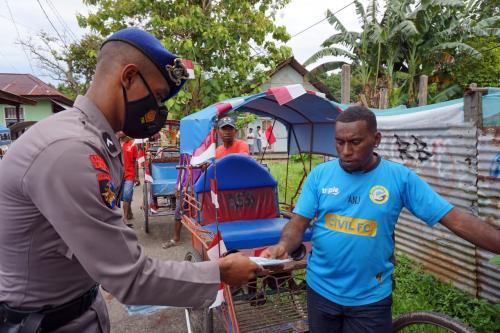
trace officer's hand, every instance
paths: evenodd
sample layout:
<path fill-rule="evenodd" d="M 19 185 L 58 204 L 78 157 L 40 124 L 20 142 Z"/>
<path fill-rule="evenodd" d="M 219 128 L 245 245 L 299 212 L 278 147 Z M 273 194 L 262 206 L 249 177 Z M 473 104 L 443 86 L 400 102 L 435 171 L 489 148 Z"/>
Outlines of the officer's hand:
<path fill-rule="evenodd" d="M 284 259 L 288 258 L 288 254 L 285 248 L 282 244 L 278 243 L 277 245 L 271 246 L 267 248 L 262 252 L 260 256 L 263 257 L 270 259 Z"/>
<path fill-rule="evenodd" d="M 220 271 L 221 280 L 226 283 L 230 285 L 241 285 L 246 283 L 250 280 L 255 279 L 256 275 L 261 271 L 262 271 L 262 267 L 253 262 L 246 257 L 240 253 L 233 253 L 235 254 L 230 254 L 218 260 L 219 267 Z"/>

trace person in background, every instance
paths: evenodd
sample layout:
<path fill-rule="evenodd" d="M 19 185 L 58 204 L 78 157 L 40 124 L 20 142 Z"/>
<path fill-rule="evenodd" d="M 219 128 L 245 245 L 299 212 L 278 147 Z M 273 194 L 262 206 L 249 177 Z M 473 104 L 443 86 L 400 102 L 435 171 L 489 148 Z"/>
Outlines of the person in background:
<path fill-rule="evenodd" d="M 313 223 L 312 250 L 308 258 L 307 273 L 307 295 L 309 328 L 311 333 L 333 332 L 356 333 L 392 333 L 392 300 L 394 261 L 394 235 L 396 223 L 403 207 L 422 220 L 430 227 L 440 223 L 462 238 L 482 248 L 498 254 L 500 250 L 500 231 L 481 219 L 455 207 L 438 194 L 414 172 L 405 166 L 382 158 L 373 151 L 381 142 L 381 133 L 377 131 L 376 117 L 370 110 L 362 106 L 350 106 L 336 118 L 335 145 L 340 158 L 322 164 L 313 169 L 305 181 L 291 220 L 283 229 L 280 241 L 263 252 L 262 256 L 269 258 L 285 258 L 301 245 L 305 230 Z"/>
<path fill-rule="evenodd" d="M 181 243 L 181 228 L 182 230 L 181 213 L 184 193 L 183 190 L 177 190 L 176 193 L 176 204 L 174 216 L 175 221 L 174 224 L 174 233 L 173 237 L 166 242 L 162 244 L 162 248 L 165 249 L 182 244 Z"/>
<path fill-rule="evenodd" d="M 249 155 L 249 146 L 245 141 L 236 139 L 236 126 L 234 120 L 230 117 L 225 117 L 220 119 L 218 124 L 219 132 L 223 144 L 216 148 L 215 158 L 219 159 L 227 155 L 237 153 Z"/>
<path fill-rule="evenodd" d="M 253 128 L 249 128 L 249 130 L 247 136 L 247 143 L 249 147 L 249 150 L 250 156 L 253 152 L 254 154 L 255 135 L 253 132 Z"/>
<path fill-rule="evenodd" d="M 256 149 L 259 154 L 262 152 L 262 133 L 261 126 L 257 126 L 256 135 L 255 134 L 256 145 Z"/>
<path fill-rule="evenodd" d="M 120 140 L 122 147 L 122 154 L 124 170 L 123 185 L 122 191 L 123 213 L 124 222 L 127 226 L 132 228 L 133 224 L 126 221 L 134 219 L 131 207 L 135 183 L 137 180 L 137 170 L 138 148 L 133 139 L 127 136 L 120 130 L 117 134 Z"/>

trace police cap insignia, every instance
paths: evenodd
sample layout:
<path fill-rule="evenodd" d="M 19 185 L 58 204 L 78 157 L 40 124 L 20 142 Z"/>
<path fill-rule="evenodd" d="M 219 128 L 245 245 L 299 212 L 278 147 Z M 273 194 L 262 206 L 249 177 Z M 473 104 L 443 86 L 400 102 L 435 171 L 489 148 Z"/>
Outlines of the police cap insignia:
<path fill-rule="evenodd" d="M 170 88 L 170 94 L 163 99 L 166 100 L 176 95 L 185 83 L 188 77 L 188 73 L 178 56 L 172 53 L 165 48 L 158 39 L 151 34 L 143 30 L 136 28 L 125 28 L 114 33 L 103 42 L 101 48 L 107 43 L 111 41 L 118 41 L 126 43 L 136 48 L 149 58 L 154 65 L 158 68 L 167 82 Z"/>
<path fill-rule="evenodd" d="M 100 194 L 103 201 L 106 206 L 112 209 L 115 208 L 117 200 L 116 195 L 116 190 L 114 185 L 109 174 L 104 173 L 100 173 L 96 175 L 99 187 Z"/>
<path fill-rule="evenodd" d="M 189 79 L 189 75 L 187 70 L 180 58 L 176 58 L 173 65 L 166 65 L 166 69 L 171 81 L 177 86 L 181 85 L 184 80 L 185 83 L 185 80 Z"/>

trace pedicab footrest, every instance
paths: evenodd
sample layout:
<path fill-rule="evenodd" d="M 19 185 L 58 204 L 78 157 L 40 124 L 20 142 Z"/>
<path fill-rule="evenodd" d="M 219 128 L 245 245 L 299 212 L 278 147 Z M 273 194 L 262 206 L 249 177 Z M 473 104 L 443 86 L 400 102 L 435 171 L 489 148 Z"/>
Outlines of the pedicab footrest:
<path fill-rule="evenodd" d="M 287 218 L 267 218 L 265 219 L 243 220 L 232 221 L 219 224 L 219 229 L 225 244 L 228 250 L 239 249 L 237 250 L 257 248 L 275 244 L 279 241 L 283 227 L 290 220 Z M 211 224 L 203 226 L 203 228 L 215 233 L 217 229 L 216 224 Z M 313 232 L 308 228 L 304 236 L 304 241 L 310 241 Z"/>
<path fill-rule="evenodd" d="M 278 272 L 262 277 L 260 277 L 241 288 L 232 292 L 232 300 L 234 305 L 237 323 L 241 333 L 256 332 L 262 333 L 293 332 L 295 333 L 308 332 L 305 275 L 304 269 L 285 272 Z"/>

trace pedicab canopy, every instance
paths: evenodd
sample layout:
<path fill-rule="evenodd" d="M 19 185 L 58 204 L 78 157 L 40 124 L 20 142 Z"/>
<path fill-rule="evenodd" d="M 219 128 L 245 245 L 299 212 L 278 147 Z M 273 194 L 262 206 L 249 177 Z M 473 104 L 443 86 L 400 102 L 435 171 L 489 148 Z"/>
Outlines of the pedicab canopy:
<path fill-rule="evenodd" d="M 336 156 L 337 154 L 334 143 L 335 133 L 335 121 L 340 112 L 340 108 L 327 100 L 323 94 L 307 90 L 300 84 L 280 87 L 274 87 L 265 92 L 243 97 L 233 98 L 210 106 L 198 112 L 183 118 L 180 123 L 181 138 L 180 143 L 180 153 L 192 156 L 190 164 L 197 165 L 215 156 L 216 140 L 216 123 L 218 119 L 234 112 L 246 112 L 275 119 L 280 122 L 287 128 L 288 136 L 288 152 L 292 154 L 304 152 L 310 152 L 325 155 Z"/>

